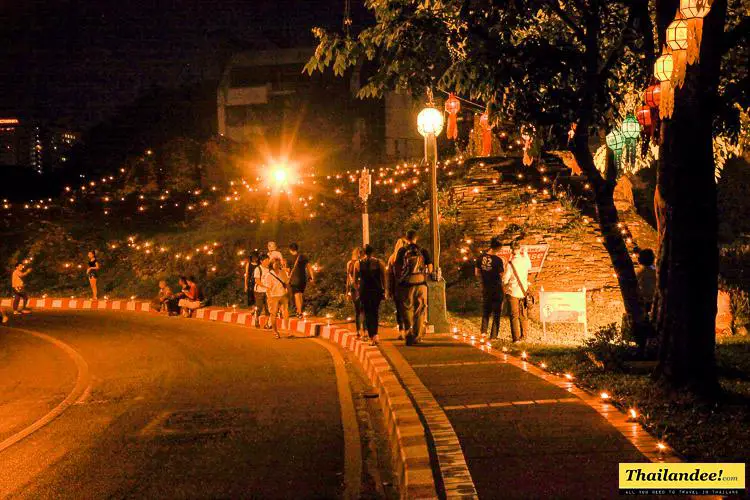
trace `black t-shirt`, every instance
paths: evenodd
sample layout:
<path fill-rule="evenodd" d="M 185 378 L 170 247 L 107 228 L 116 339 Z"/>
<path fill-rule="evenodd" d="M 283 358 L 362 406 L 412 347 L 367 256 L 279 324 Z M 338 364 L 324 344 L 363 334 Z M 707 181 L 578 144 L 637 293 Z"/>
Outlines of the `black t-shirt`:
<path fill-rule="evenodd" d="M 297 256 L 293 256 L 293 260 L 291 260 L 291 264 L 293 268 L 290 279 L 290 284 L 297 286 L 298 285 L 304 285 L 307 280 L 307 268 L 309 261 L 305 255 L 301 254 L 297 254 Z"/>
<path fill-rule="evenodd" d="M 476 268 L 480 270 L 484 290 L 493 291 L 499 291 L 502 287 L 502 277 L 504 270 L 503 262 L 500 257 L 486 253 L 482 253 L 476 261 Z"/>

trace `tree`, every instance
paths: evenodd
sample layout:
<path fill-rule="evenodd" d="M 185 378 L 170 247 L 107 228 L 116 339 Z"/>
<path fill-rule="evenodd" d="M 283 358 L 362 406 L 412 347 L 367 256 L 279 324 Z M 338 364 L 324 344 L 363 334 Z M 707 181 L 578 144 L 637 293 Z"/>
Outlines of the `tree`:
<path fill-rule="evenodd" d="M 748 32 L 748 18 L 732 20 L 733 27 L 725 32 L 727 21 L 727 0 L 715 0 L 703 23 L 703 36 L 699 63 L 688 67 L 683 88 L 675 90 L 673 118 L 662 121 L 660 157 L 658 165 L 656 207 L 664 229 L 661 236 L 655 321 L 660 340 L 660 353 L 657 374 L 674 387 L 688 389 L 698 394 L 711 395 L 718 391 L 714 353 L 718 282 L 718 220 L 714 157 L 712 146 L 717 117 L 726 120 L 727 99 L 738 99 L 746 105 L 748 73 L 737 75 L 735 66 L 722 70 L 722 63 L 737 59 L 736 46 Z M 679 5 L 679 0 L 660 0 L 657 5 L 657 19 L 660 41 L 664 42 L 664 32 Z M 743 50 L 745 71 L 747 67 L 747 53 Z M 719 93 L 720 84 L 726 91 Z"/>
<path fill-rule="evenodd" d="M 589 145 L 590 132 L 598 127 L 606 127 L 609 115 L 620 97 L 622 82 L 637 81 L 644 83 L 654 53 L 651 23 L 647 0 L 624 2 L 606 2 L 602 0 L 574 0 L 567 4 L 544 0 L 519 0 L 507 3 L 488 0 L 404 1 L 370 0 L 367 5 L 375 15 L 375 24 L 363 30 L 354 41 L 339 34 L 315 29 L 320 44 L 306 68 L 310 72 L 331 66 L 338 75 L 365 60 L 376 62 L 374 72 L 360 92 L 361 97 L 379 96 L 388 89 L 405 89 L 422 96 L 427 88 L 444 87 L 487 102 L 491 109 L 499 109 L 509 118 L 544 126 L 578 123 L 572 152 L 592 185 L 605 245 L 617 274 L 626 311 L 631 317 L 640 338 L 644 338 L 649 326 L 639 301 L 634 266 L 618 226 L 618 215 L 613 199 L 618 173 L 611 156 L 605 173 L 597 171 Z"/>
<path fill-rule="evenodd" d="M 618 173 L 610 156 L 603 174 L 595 168 L 588 137 L 598 127 L 605 129 L 613 120 L 613 112 L 627 87 L 644 88 L 650 79 L 654 61 L 664 41 L 665 30 L 679 6 L 679 0 L 634 0 L 630 1 L 572 0 L 566 3 L 550 0 L 517 0 L 508 3 L 489 0 L 370 0 L 366 5 L 375 13 L 375 24 L 361 32 L 355 41 L 317 28 L 319 47 L 307 67 L 309 72 L 331 66 L 337 74 L 364 60 L 375 61 L 375 72 L 359 95 L 378 96 L 386 89 L 404 88 L 419 96 L 429 87 L 442 86 L 498 107 L 508 118 L 544 125 L 578 123 L 571 151 L 594 188 L 600 228 L 618 278 L 626 310 L 633 320 L 640 341 L 651 330 L 639 303 L 634 268 L 618 228 L 618 216 L 612 199 Z M 690 68 L 685 87 L 677 93 L 673 118 L 662 122 L 658 184 L 668 216 L 664 225 L 656 324 L 662 341 L 658 374 L 675 388 L 685 387 L 707 395 L 715 389 L 714 340 L 717 277 L 716 198 L 711 140 L 715 129 L 737 121 L 736 103 L 746 110 L 749 84 L 745 43 L 750 29 L 747 0 L 716 0 L 706 21 L 701 65 Z M 660 44 L 655 46 L 652 17 L 656 17 Z"/>

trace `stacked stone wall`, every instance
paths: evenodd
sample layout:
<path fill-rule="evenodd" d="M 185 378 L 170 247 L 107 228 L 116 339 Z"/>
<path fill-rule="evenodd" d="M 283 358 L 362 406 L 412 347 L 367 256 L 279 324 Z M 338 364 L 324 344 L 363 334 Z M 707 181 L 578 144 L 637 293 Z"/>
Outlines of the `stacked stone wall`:
<path fill-rule="evenodd" d="M 505 244 L 521 236 L 522 244 L 548 243 L 549 250 L 541 272 L 532 276 L 533 288 L 551 291 L 577 291 L 586 287 L 589 322 L 592 328 L 621 319 L 624 310 L 617 280 L 609 255 L 604 247 L 597 220 L 583 215 L 577 208 L 569 206 L 517 181 L 502 181 L 499 173 L 490 168 L 477 165 L 462 182 L 453 186 L 449 193 L 448 202 L 454 209 L 460 222 L 464 223 L 468 229 L 467 238 L 471 238 L 477 251 L 486 248 L 491 238 L 498 236 Z M 656 232 L 632 209 L 620 210 L 621 219 L 632 235 L 634 241 L 642 248 L 656 248 Z M 532 310 L 532 317 L 538 318 L 538 311 Z"/>

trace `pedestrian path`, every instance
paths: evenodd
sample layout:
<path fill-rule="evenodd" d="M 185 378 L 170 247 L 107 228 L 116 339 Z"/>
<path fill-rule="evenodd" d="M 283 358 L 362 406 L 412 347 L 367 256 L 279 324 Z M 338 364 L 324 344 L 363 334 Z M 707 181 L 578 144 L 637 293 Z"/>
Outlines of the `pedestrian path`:
<path fill-rule="evenodd" d="M 648 458 L 602 415 L 577 395 L 580 391 L 566 389 L 539 377 L 510 362 L 447 336 L 433 336 L 416 346 L 408 347 L 385 334 L 381 343 L 384 352 L 419 408 L 426 408 L 423 418 L 428 428 L 437 413 L 445 416 L 456 439 L 445 439 L 445 425 L 438 427 L 439 437 L 432 439 L 436 456 L 453 453 L 459 443 L 464 457 L 452 456 L 452 465 L 465 461 L 469 474 L 460 485 L 453 474 L 442 473 L 446 497 L 516 498 L 613 498 L 618 496 L 618 462 L 649 462 Z"/>

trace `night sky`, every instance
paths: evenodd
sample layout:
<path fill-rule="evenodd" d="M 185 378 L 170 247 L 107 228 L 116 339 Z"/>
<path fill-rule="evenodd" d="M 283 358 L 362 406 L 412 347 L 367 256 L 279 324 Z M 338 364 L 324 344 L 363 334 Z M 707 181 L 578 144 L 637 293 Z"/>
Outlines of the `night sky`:
<path fill-rule="evenodd" d="M 317 25 L 338 28 L 344 15 L 344 0 L 83 0 L 0 0 L 0 114 L 47 120 L 62 120 L 75 129 L 82 130 L 105 117 L 119 105 L 133 100 L 143 89 L 153 85 L 172 87 L 218 78 L 224 60 L 232 52 L 244 48 L 267 48 L 314 44 L 310 28 Z"/>

